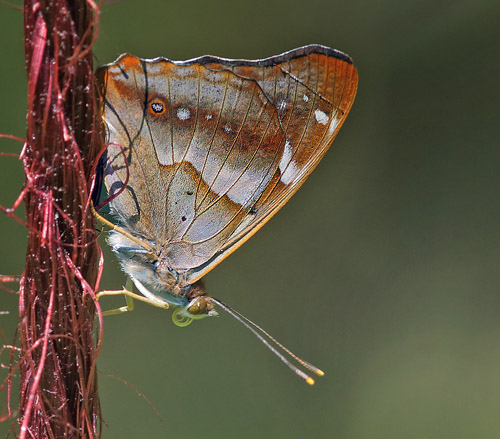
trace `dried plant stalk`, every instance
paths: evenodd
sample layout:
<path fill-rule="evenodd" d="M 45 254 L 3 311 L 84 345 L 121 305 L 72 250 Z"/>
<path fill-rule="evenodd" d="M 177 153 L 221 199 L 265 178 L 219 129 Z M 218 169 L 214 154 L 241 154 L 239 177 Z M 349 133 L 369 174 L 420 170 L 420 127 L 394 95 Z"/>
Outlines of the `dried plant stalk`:
<path fill-rule="evenodd" d="M 20 348 L 21 398 L 19 415 L 20 437 L 54 438 L 99 437 L 101 428 L 96 375 L 96 357 L 99 349 L 94 340 L 94 321 L 96 310 L 93 299 L 100 275 L 98 246 L 95 239 L 94 222 L 88 205 L 95 164 L 102 143 L 97 113 L 91 46 L 95 37 L 98 9 L 91 0 L 26 0 L 24 8 L 26 66 L 28 77 L 27 139 L 21 156 L 26 174 L 26 182 L 23 191 L 29 235 L 25 271 L 20 288 Z"/>

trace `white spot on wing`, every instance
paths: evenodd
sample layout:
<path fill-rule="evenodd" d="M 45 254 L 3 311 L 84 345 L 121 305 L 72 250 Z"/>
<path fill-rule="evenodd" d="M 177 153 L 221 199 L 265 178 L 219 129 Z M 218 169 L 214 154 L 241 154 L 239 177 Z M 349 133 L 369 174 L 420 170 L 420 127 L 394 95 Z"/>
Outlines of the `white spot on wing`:
<path fill-rule="evenodd" d="M 231 133 L 231 130 L 230 126 L 226 125 L 225 124 L 224 129 L 225 131 L 229 133 L 230 131 Z"/>
<path fill-rule="evenodd" d="M 207 120 L 211 120 L 212 119 L 212 115 L 210 114 L 209 114 L 205 116 L 206 121 Z"/>
<path fill-rule="evenodd" d="M 292 145 L 291 145 L 289 140 L 286 140 L 282 157 L 280 162 L 279 167 L 281 174 L 281 181 L 285 184 L 289 184 L 292 180 L 298 173 L 299 169 L 296 165 L 292 159 L 293 151 Z"/>
<path fill-rule="evenodd" d="M 328 123 L 329 119 L 327 115 L 322 111 L 318 109 L 316 110 L 315 111 L 315 117 L 318 123 L 325 125 Z"/>
<path fill-rule="evenodd" d="M 179 108 L 177 111 L 177 117 L 181 120 L 183 121 L 188 119 L 190 116 L 191 115 L 189 110 L 185 108 Z"/>
<path fill-rule="evenodd" d="M 309 101 L 309 97 L 305 94 L 303 96 L 303 100 L 304 102 L 308 102 Z"/>
<path fill-rule="evenodd" d="M 332 135 L 336 128 L 337 128 L 339 121 L 339 120 L 336 115 L 334 115 L 331 120 L 330 125 L 328 129 L 328 136 Z"/>
<path fill-rule="evenodd" d="M 285 110 L 288 104 L 286 100 L 282 99 L 278 102 L 278 107 L 277 105 L 278 110 L 282 111 Z"/>

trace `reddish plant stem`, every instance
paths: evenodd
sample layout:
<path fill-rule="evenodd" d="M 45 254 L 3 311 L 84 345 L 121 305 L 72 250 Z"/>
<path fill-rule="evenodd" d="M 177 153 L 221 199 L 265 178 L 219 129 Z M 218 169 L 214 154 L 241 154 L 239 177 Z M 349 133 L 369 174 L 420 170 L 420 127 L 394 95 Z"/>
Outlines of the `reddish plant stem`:
<path fill-rule="evenodd" d="M 21 374 L 20 437 L 61 438 L 91 438 L 100 436 L 101 425 L 96 375 L 96 358 L 100 347 L 93 338 L 96 307 L 93 300 L 99 277 L 99 252 L 94 231 L 94 221 L 89 208 L 90 193 L 95 161 L 102 145 L 96 100 L 91 47 L 94 39 L 98 13 L 96 5 L 90 0 L 26 0 L 24 5 L 26 67 L 28 78 L 27 139 L 21 156 L 26 174 L 24 197 L 29 235 L 25 271 L 21 284 L 19 303 L 20 319 L 20 368 Z"/>

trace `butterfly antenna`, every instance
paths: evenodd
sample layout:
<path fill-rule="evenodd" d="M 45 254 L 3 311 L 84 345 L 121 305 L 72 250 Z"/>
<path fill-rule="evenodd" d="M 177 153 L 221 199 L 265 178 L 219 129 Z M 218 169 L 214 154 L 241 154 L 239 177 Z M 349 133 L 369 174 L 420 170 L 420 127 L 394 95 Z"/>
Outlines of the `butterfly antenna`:
<path fill-rule="evenodd" d="M 242 314 L 235 310 L 231 310 L 247 322 L 252 325 L 260 331 L 279 347 L 298 362 L 300 364 L 307 369 L 319 376 L 323 376 L 324 372 L 318 368 L 302 359 L 296 355 L 278 341 L 266 331 L 258 325 L 252 321 Z"/>
<path fill-rule="evenodd" d="M 266 331 L 243 315 L 217 299 L 211 297 L 212 301 L 225 311 L 232 316 L 246 327 L 280 359 L 284 363 L 297 375 L 304 380 L 310 385 L 314 385 L 315 381 L 308 375 L 292 363 L 280 352 L 264 338 L 263 334 L 277 346 L 289 355 L 304 367 L 319 376 L 323 376 L 324 372 L 300 358 L 280 343 Z"/>

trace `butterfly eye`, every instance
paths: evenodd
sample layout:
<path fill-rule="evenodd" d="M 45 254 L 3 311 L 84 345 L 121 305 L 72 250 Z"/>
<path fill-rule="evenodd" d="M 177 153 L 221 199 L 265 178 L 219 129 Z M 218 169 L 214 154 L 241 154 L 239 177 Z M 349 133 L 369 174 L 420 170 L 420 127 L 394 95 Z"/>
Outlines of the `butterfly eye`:
<path fill-rule="evenodd" d="M 155 100 L 150 103 L 150 110 L 152 114 L 159 115 L 163 114 L 165 111 L 165 105 L 162 101 L 158 100 Z"/>

